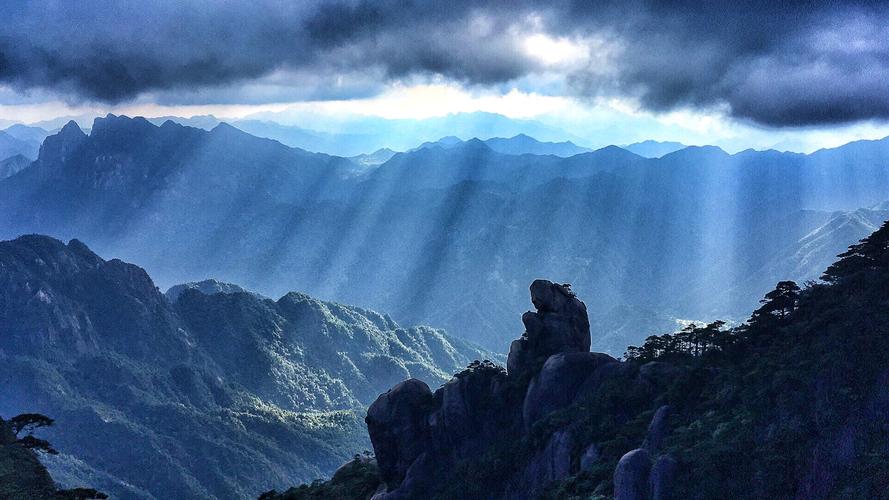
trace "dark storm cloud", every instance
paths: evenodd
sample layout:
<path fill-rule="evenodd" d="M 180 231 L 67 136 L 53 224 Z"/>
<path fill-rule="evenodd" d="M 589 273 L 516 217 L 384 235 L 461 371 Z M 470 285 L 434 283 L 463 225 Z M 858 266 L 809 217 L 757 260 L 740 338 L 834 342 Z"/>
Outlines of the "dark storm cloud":
<path fill-rule="evenodd" d="M 670 110 L 680 106 L 725 108 L 733 116 L 772 126 L 788 126 L 841 123 L 874 118 L 889 119 L 889 32 L 886 28 L 889 10 L 880 3 L 786 2 L 711 2 L 686 8 L 683 4 L 666 2 L 647 5 L 629 16 L 624 23 L 616 22 L 624 48 L 613 79 L 601 78 L 590 72 L 579 71 L 569 76 L 572 86 L 580 95 L 614 94 L 636 96 L 646 108 L 656 111 Z M 575 27 L 583 30 L 584 22 Z"/>
<path fill-rule="evenodd" d="M 161 101 L 258 101 L 268 89 L 268 99 L 368 96 L 386 79 L 439 75 L 469 85 L 498 85 L 543 70 L 542 62 L 521 50 L 524 34 L 541 31 L 550 35 L 604 40 L 615 49 L 607 61 L 593 56 L 589 67 L 563 68 L 570 92 L 580 96 L 624 96 L 638 99 L 645 108 L 658 112 L 683 107 L 723 110 L 736 117 L 771 126 L 823 124 L 889 117 L 889 14 L 880 3 L 789 2 L 515 1 L 506 2 L 426 1 L 320 2 L 161 0 L 137 3 L 119 1 L 41 2 L 1 0 L 6 18 L 0 29 L 0 82 L 22 91 L 36 89 L 55 92 L 67 98 L 118 102 L 149 94 Z"/>

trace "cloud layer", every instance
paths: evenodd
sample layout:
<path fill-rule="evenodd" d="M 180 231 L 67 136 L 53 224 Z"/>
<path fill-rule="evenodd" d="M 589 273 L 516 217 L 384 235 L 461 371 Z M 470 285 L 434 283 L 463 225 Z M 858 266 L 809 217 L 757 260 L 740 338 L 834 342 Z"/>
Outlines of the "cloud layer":
<path fill-rule="evenodd" d="M 545 90 L 587 98 L 614 97 L 631 99 L 653 112 L 680 108 L 713 109 L 747 121 L 770 126 L 818 125 L 889 118 L 889 10 L 878 3 L 792 2 L 682 2 L 537 1 L 515 0 L 507 2 L 425 1 L 312 2 L 172 0 L 133 3 L 120 0 L 3 1 L 6 18 L 0 27 L 0 82 L 23 95 L 51 93 L 66 99 L 117 103 L 140 99 L 176 103 L 247 103 L 361 97 L 379 92 L 388 81 L 446 79 L 471 87 L 498 87 L 559 78 L 558 91 L 549 83 Z M 545 52 L 571 49 L 571 58 Z"/>

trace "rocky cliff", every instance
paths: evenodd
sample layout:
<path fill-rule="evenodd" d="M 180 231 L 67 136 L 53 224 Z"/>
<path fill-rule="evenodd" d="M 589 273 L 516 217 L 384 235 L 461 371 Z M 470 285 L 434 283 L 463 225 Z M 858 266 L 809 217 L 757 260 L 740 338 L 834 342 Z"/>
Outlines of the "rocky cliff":
<path fill-rule="evenodd" d="M 613 498 L 617 500 L 741 498 L 886 498 L 889 485 L 889 449 L 886 445 L 889 406 L 889 272 L 889 223 L 849 250 L 816 282 L 801 289 L 790 282 L 781 282 L 745 324 L 729 329 L 722 322 L 690 326 L 677 333 L 649 337 L 641 347 L 629 347 L 624 361 L 589 351 L 589 325 L 585 305 L 564 285 L 538 280 L 531 285 L 531 298 L 536 310 L 522 316 L 526 331 L 511 346 L 507 370 L 489 362 L 475 362 L 435 391 L 418 379 L 405 380 L 377 398 L 367 411 L 366 422 L 376 456 L 377 473 L 356 458 L 331 482 L 292 490 L 280 498 L 309 498 L 321 488 L 338 488 L 344 498 L 373 498 L 377 500 L 424 498 Z"/>
<path fill-rule="evenodd" d="M 604 354 L 590 352 L 590 330 L 585 304 L 567 286 L 537 279 L 530 287 L 531 300 L 536 310 L 527 312 L 522 317 L 526 330 L 511 346 L 506 370 L 489 362 L 475 363 L 434 392 L 423 382 L 413 379 L 402 382 L 381 396 L 370 406 L 366 419 L 384 488 L 373 499 L 380 500 L 419 498 L 449 482 L 456 465 L 486 454 L 506 442 L 538 434 L 536 425 L 550 416 L 596 393 L 600 387 L 618 381 L 638 391 L 651 392 L 657 387 L 658 369 L 650 365 L 639 367 Z M 566 430 L 557 430 L 531 447 L 531 453 L 509 457 L 511 472 L 499 477 L 499 492 L 472 491 L 480 484 L 445 489 L 471 497 L 537 498 L 554 482 L 565 479 L 596 461 L 599 453 L 596 444 Z M 664 406 L 654 415 L 645 443 L 622 459 L 615 473 L 616 498 L 639 498 L 650 491 L 657 491 L 660 498 L 668 498 L 670 487 L 668 465 L 673 458 L 658 455 L 669 407 Z M 657 473 L 652 473 L 653 462 L 657 464 Z"/>

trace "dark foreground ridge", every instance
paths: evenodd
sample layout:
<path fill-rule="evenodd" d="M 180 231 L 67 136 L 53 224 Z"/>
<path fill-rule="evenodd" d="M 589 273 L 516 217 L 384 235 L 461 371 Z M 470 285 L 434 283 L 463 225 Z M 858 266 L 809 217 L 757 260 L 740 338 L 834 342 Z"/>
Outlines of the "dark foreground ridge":
<path fill-rule="evenodd" d="M 330 481 L 265 495 L 269 498 L 371 498 L 381 500 L 424 498 L 598 498 L 630 499 L 791 498 L 886 498 L 889 486 L 889 291 L 889 223 L 849 250 L 816 282 L 801 288 L 792 282 L 781 282 L 745 324 L 729 329 L 722 322 L 690 326 L 677 333 L 649 337 L 642 346 L 629 348 L 624 361 L 590 351 L 587 307 L 565 286 L 538 279 L 531 286 L 531 297 L 537 311 L 524 314 L 525 333 L 511 345 L 507 370 L 490 362 L 475 362 L 434 392 L 423 382 L 410 378 L 384 393 L 369 407 L 366 422 L 377 460 L 359 456 L 342 467 Z"/>

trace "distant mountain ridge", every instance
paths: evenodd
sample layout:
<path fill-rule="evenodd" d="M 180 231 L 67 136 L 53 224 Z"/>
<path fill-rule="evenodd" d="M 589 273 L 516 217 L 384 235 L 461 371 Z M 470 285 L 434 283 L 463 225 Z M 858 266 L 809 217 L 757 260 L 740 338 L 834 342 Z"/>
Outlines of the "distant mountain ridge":
<path fill-rule="evenodd" d="M 47 138 L 33 167 L 13 181 L 8 204 L 23 215 L 28 211 L 27 203 L 41 205 L 51 210 L 61 209 L 67 214 L 57 219 L 57 228 L 67 228 L 61 236 L 74 237 L 84 232 L 76 220 L 90 224 L 88 213 L 102 212 L 110 216 L 96 223 L 119 230 L 132 210 L 151 211 L 150 200 L 162 193 L 172 194 L 175 199 L 163 203 L 189 206 L 191 211 L 200 212 L 191 204 L 199 202 L 203 211 L 213 211 L 210 207 L 245 196 L 248 189 L 254 195 L 262 194 L 267 203 L 278 203 L 309 196 L 323 196 L 324 185 L 338 188 L 331 177 L 347 178 L 354 166 L 349 160 L 290 148 L 271 140 L 256 138 L 223 123 L 208 131 L 182 126 L 169 121 L 158 127 L 143 119 L 109 115 L 96 121 L 89 135 L 84 134 L 75 122 L 69 122 L 57 134 Z M 66 196 L 81 196 L 85 190 L 104 193 L 79 206 L 86 218 L 67 207 L 59 207 Z M 41 191 L 41 184 L 53 182 L 55 193 Z M 205 195 L 196 201 L 190 193 L 200 190 Z M 168 192 L 173 185 L 178 185 L 176 194 Z M 33 198 L 26 203 L 21 197 Z"/>
<path fill-rule="evenodd" d="M 716 147 L 688 147 L 652 160 L 614 146 L 568 157 L 502 154 L 478 138 L 399 153 L 373 168 L 360 168 L 350 159 L 305 152 L 222 125 L 206 131 L 165 122 L 158 128 L 145 120 L 111 117 L 98 120 L 89 136 L 71 126 L 46 139 L 40 159 L 24 171 L 0 183 L 0 235 L 7 237 L 38 231 L 64 238 L 81 237 L 102 253 L 141 262 L 164 287 L 212 276 L 276 298 L 296 287 L 322 299 L 388 311 L 399 323 L 440 325 L 451 333 L 495 349 L 508 339 L 519 285 L 545 275 L 574 285 L 577 291 L 597 298 L 589 306 L 596 349 L 615 352 L 640 339 L 627 337 L 673 328 L 677 321 L 718 317 L 732 319 L 748 310 L 777 278 L 804 280 L 829 257 L 867 229 L 861 224 L 816 241 L 820 250 L 800 252 L 801 241 L 837 212 L 847 213 L 886 201 L 889 190 L 889 141 L 865 141 L 808 155 L 752 150 L 731 155 Z"/>
<path fill-rule="evenodd" d="M 592 149 L 581 147 L 569 141 L 557 142 L 542 142 L 524 134 L 519 134 L 509 138 L 497 137 L 480 140 L 492 150 L 499 153 L 509 155 L 521 155 L 525 154 L 538 155 L 551 155 L 561 157 L 568 157 L 578 154 L 592 152 Z M 416 151 L 423 148 L 434 147 L 451 148 L 467 142 L 453 136 L 446 136 L 434 142 L 426 142 L 410 151 Z"/>
<path fill-rule="evenodd" d="M 15 124 L 3 130 L 7 134 L 19 140 L 38 145 L 39 146 L 47 136 L 52 135 L 53 131 L 47 130 L 41 127 L 35 126 L 31 126 L 20 124 Z"/>
<path fill-rule="evenodd" d="M 370 167 L 379 165 L 391 159 L 397 152 L 387 148 L 381 148 L 369 154 L 362 154 L 350 157 L 351 160 L 363 167 Z"/>
<path fill-rule="evenodd" d="M 214 279 L 209 279 L 196 282 L 190 282 L 172 286 L 163 294 L 169 299 L 171 303 L 177 302 L 180 296 L 188 290 L 196 290 L 205 295 L 212 295 L 218 293 L 228 294 L 243 293 L 250 294 L 261 299 L 266 298 L 259 294 L 247 290 L 235 284 L 221 282 Z"/>
<path fill-rule="evenodd" d="M 31 160 L 36 159 L 40 146 L 44 139 L 52 133 L 42 128 L 34 126 L 28 126 L 20 124 L 14 124 L 0 131 L 0 160 L 19 155 L 23 156 Z"/>
<path fill-rule="evenodd" d="M 34 411 L 53 416 L 59 425 L 46 435 L 61 454 L 46 461 L 54 478 L 62 484 L 88 484 L 122 498 L 214 498 L 255 497 L 270 485 L 309 480 L 331 472 L 354 450 L 367 446 L 360 432 L 360 414 L 364 406 L 394 380 L 408 375 L 442 382 L 449 372 L 486 353 L 429 327 L 401 328 L 385 315 L 292 293 L 275 302 L 243 292 L 207 295 L 195 289 L 184 290 L 173 305 L 157 288 L 144 270 L 116 259 L 105 261 L 76 239 L 66 244 L 48 237 L 31 235 L 0 243 L 0 376 L 4 389 L 0 410 L 2 416 Z"/>
<path fill-rule="evenodd" d="M 556 142 L 541 142 L 525 134 L 519 134 L 509 138 L 494 138 L 488 139 L 484 142 L 494 150 L 506 154 L 519 154 L 552 155 L 562 157 L 568 157 L 578 154 L 592 152 L 592 149 L 579 146 L 570 141 Z"/>
<path fill-rule="evenodd" d="M 24 141 L 15 137 L 4 131 L 0 131 L 0 159 L 4 159 L 18 155 L 20 155 L 31 159 L 36 158 L 40 142 Z"/>
<path fill-rule="evenodd" d="M 321 117 L 305 117 L 295 125 L 272 114 L 224 121 L 250 134 L 276 140 L 286 145 L 312 151 L 348 157 L 356 156 L 387 148 L 397 151 L 406 151 L 424 142 L 432 142 L 451 134 L 458 133 L 464 137 L 479 137 L 484 139 L 525 135 L 544 141 L 554 141 L 577 140 L 570 133 L 530 120 L 512 119 L 499 114 L 478 112 L 457 114 L 420 120 L 388 119 L 369 117 L 355 117 L 345 122 L 326 123 Z M 169 119 L 180 124 L 209 130 L 223 121 L 210 114 L 188 118 L 171 116 L 148 118 L 158 126 Z M 571 146 L 560 146 L 568 151 Z"/>
<path fill-rule="evenodd" d="M 0 179 L 3 179 L 12 176 L 25 168 L 31 164 L 31 160 L 20 154 L 15 155 L 0 161 Z"/>
<path fill-rule="evenodd" d="M 687 146 L 679 142 L 667 141 L 662 142 L 651 140 L 648 140 L 631 144 L 622 147 L 627 150 L 644 157 L 649 158 L 659 158 L 665 155 L 687 147 Z"/>

